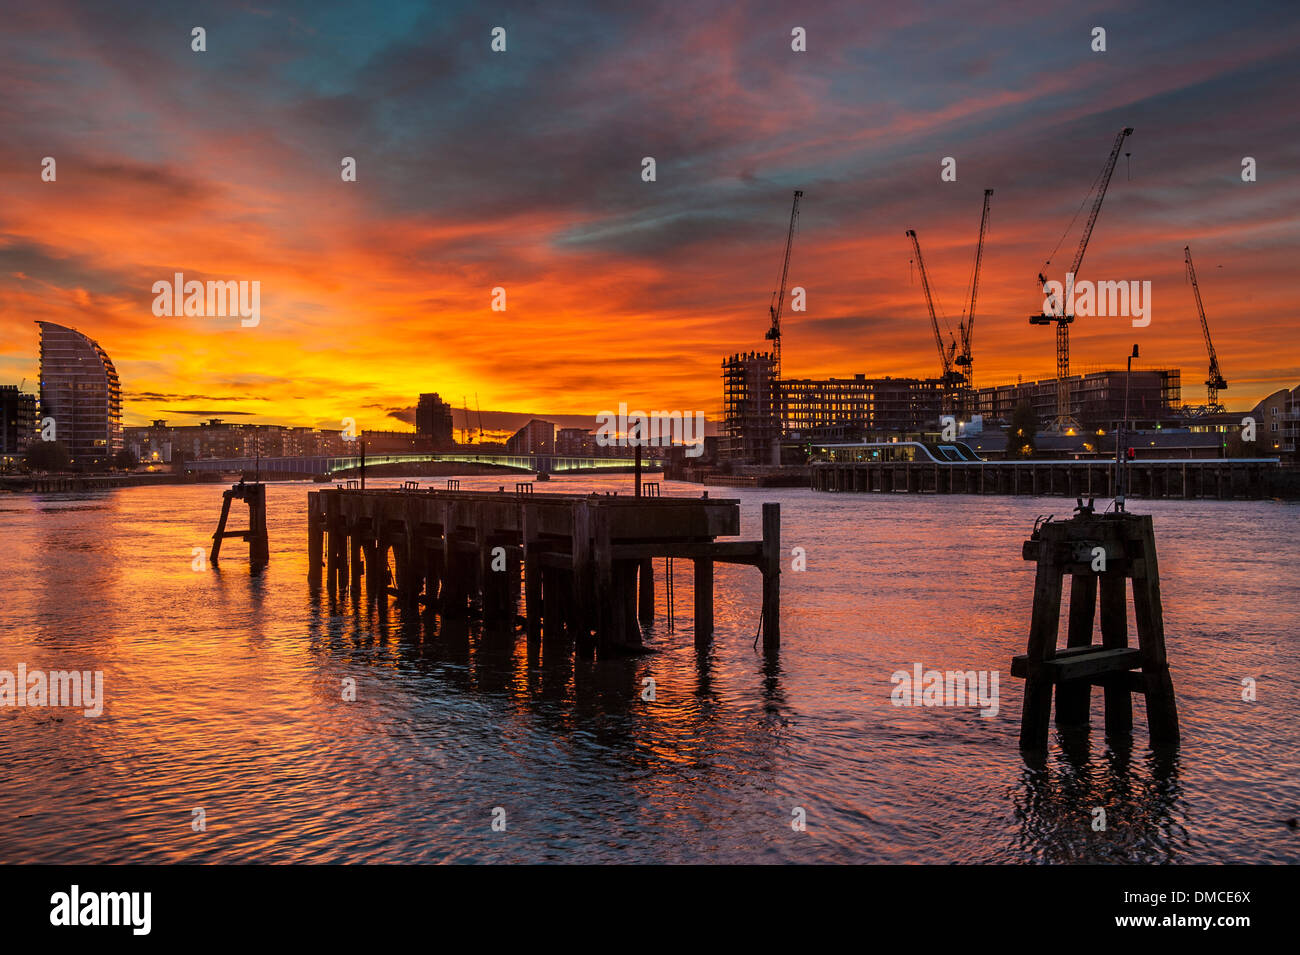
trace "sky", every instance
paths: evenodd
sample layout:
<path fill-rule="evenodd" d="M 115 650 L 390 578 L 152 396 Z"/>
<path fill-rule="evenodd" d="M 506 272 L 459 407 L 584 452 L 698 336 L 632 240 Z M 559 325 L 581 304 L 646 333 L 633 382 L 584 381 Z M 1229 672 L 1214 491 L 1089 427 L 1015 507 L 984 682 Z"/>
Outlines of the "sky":
<path fill-rule="evenodd" d="M 984 189 L 994 188 L 973 335 L 976 385 L 1051 377 L 1055 366 L 1053 329 L 1027 323 L 1043 307 L 1037 274 L 1063 279 L 1087 211 L 1075 218 L 1121 127 L 1132 126 L 1078 278 L 1152 282 L 1150 326 L 1121 317 L 1080 317 L 1071 328 L 1073 371 L 1119 366 L 1138 342 L 1142 367 L 1181 367 L 1184 401 L 1204 401 L 1206 352 L 1182 253 L 1190 243 L 1232 410 L 1300 381 L 1294 282 L 1300 249 L 1300 8 L 1293 3 L 834 3 L 714 2 L 622 4 L 524 3 L 0 3 L 0 384 L 37 379 L 38 319 L 72 326 L 101 343 L 123 378 L 126 425 L 214 417 L 324 427 L 401 428 L 424 390 L 489 410 L 592 416 L 617 406 L 719 413 L 723 356 L 765 347 L 769 301 L 779 282 L 793 189 L 804 190 L 788 285 L 806 288 L 807 310 L 783 315 L 783 366 L 786 377 L 936 376 L 940 363 L 905 230 L 917 230 L 947 338 L 965 307 Z M 186 279 L 260 282 L 260 319 L 154 315 L 154 284 L 181 272 Z M 944 156 L 956 160 L 956 181 L 940 179 Z M 492 51 L 493 28 L 505 28 L 506 51 Z M 1256 181 L 1242 181 L 1243 157 L 1255 159 Z M 356 159 L 356 182 L 341 176 L 343 157 Z M 806 31 L 806 52 L 792 50 L 793 28 Z M 192 50 L 194 26 L 205 29 L 206 51 Z M 44 157 L 56 159 L 55 181 L 42 180 Z M 643 157 L 655 158 L 655 181 L 643 180 Z M 1093 51 L 1095 26 L 1105 29 L 1106 51 Z M 505 311 L 491 308 L 496 287 L 505 289 Z"/>

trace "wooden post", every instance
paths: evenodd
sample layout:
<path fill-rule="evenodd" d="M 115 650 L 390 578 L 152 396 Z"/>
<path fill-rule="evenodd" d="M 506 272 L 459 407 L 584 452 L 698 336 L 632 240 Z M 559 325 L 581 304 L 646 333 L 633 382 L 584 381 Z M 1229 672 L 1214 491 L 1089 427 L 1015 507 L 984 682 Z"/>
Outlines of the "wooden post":
<path fill-rule="evenodd" d="M 328 591 L 331 597 L 336 596 L 338 585 L 338 569 L 339 551 L 338 542 L 339 526 L 338 497 L 336 493 L 328 494 L 327 503 L 325 528 L 326 536 L 326 574 Z"/>
<path fill-rule="evenodd" d="M 223 493 L 223 505 L 217 529 L 213 536 L 213 541 L 209 557 L 209 563 L 218 564 L 221 545 L 224 538 L 233 492 L 228 490 Z"/>
<path fill-rule="evenodd" d="M 578 501 L 573 508 L 573 526 L 571 534 L 573 563 L 570 630 L 574 638 L 585 652 L 589 647 L 591 630 L 591 608 L 594 598 L 592 590 L 593 568 L 592 560 L 591 511 L 586 501 Z"/>
<path fill-rule="evenodd" d="M 638 566 L 639 586 L 638 592 L 639 600 L 639 619 L 642 624 L 652 624 L 654 617 L 654 570 L 652 558 L 647 557 L 640 561 Z"/>
<path fill-rule="evenodd" d="M 1033 751 L 1047 750 L 1052 690 L 1052 680 L 1041 671 L 1041 662 L 1054 658 L 1058 631 L 1063 572 L 1055 548 L 1050 547 L 1047 539 L 1041 544 L 1048 551 L 1038 560 L 1027 654 L 1028 666 L 1024 695 L 1020 741 L 1022 749 Z"/>
<path fill-rule="evenodd" d="M 713 631 L 713 603 L 714 565 L 712 560 L 707 558 L 695 558 L 693 562 L 694 568 L 694 641 L 697 650 L 705 650 L 710 645 Z"/>
<path fill-rule="evenodd" d="M 780 648 L 780 597 L 781 547 L 780 505 L 776 503 L 763 503 L 762 508 L 763 550 L 763 596 L 762 617 L 764 654 L 776 655 Z"/>
<path fill-rule="evenodd" d="M 541 633 L 542 576 L 541 556 L 537 526 L 537 516 L 533 505 L 523 502 L 520 506 L 524 555 L 526 633 L 529 640 L 536 640 Z"/>
<path fill-rule="evenodd" d="M 1133 575 L 1133 592 L 1136 624 L 1142 658 L 1142 668 L 1146 691 L 1146 705 L 1151 745 L 1166 745 L 1178 743 L 1180 737 L 1175 699 L 1167 662 L 1157 560 L 1152 519 L 1150 515 L 1142 515 L 1137 531 L 1142 561 L 1139 572 Z"/>
<path fill-rule="evenodd" d="M 620 618 L 611 605 L 614 598 L 613 565 L 608 511 L 598 507 L 595 512 L 595 543 L 594 554 L 596 569 L 595 602 L 597 625 L 597 647 L 603 653 L 612 648 L 614 636 L 613 629 Z"/>
<path fill-rule="evenodd" d="M 249 510 L 249 533 L 248 531 L 250 565 L 255 568 L 265 567 L 269 562 L 269 547 L 266 523 L 266 485 L 259 483 L 248 487 L 246 491 Z"/>
<path fill-rule="evenodd" d="M 1068 648 L 1091 646 L 1096 606 L 1098 579 L 1094 574 L 1075 573 L 1071 579 L 1070 613 L 1068 618 L 1067 643 Z M 1059 727 L 1086 726 L 1089 720 L 1090 690 L 1092 686 L 1086 681 L 1081 680 L 1059 685 L 1056 689 L 1056 722 Z"/>
<path fill-rule="evenodd" d="M 323 543 L 324 525 L 321 511 L 320 492 L 310 492 L 308 507 L 308 579 L 311 590 L 316 590 L 320 587 L 323 556 Z"/>
<path fill-rule="evenodd" d="M 360 597 L 362 581 L 364 571 L 364 566 L 362 558 L 362 537 L 365 531 L 365 520 L 357 519 L 351 524 L 349 539 L 349 550 L 350 584 L 354 600 Z"/>
<path fill-rule="evenodd" d="M 1121 649 L 1128 646 L 1127 629 L 1127 579 L 1124 573 L 1108 573 L 1100 579 L 1100 622 L 1103 647 L 1107 649 Z M 1112 677 L 1104 686 L 1105 716 L 1105 727 L 1108 735 L 1123 735 L 1132 731 L 1132 694 L 1127 682 Z"/>

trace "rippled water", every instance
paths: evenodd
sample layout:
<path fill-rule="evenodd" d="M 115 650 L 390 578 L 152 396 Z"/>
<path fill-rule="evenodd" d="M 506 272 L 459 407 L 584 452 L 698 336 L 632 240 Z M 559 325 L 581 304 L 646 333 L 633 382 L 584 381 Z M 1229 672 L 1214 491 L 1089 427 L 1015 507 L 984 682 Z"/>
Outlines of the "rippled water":
<path fill-rule="evenodd" d="M 807 549 L 807 571 L 783 574 L 783 651 L 774 666 L 753 649 L 761 590 L 753 568 L 718 567 L 715 648 L 701 661 L 692 649 L 690 565 L 678 561 L 675 630 L 669 631 L 661 577 L 649 657 L 593 664 L 566 657 L 529 659 L 526 640 L 458 626 L 427 633 L 416 619 L 310 596 L 305 578 L 305 484 L 270 487 L 271 567 L 253 578 L 235 540 L 219 570 L 191 570 L 192 547 L 206 547 L 220 508 L 220 486 L 121 489 L 94 495 L 0 496 L 0 669 L 102 669 L 108 701 L 99 719 L 64 709 L 0 708 L 0 847 L 7 862 L 705 861 L 1082 862 L 1300 861 L 1300 833 L 1283 822 L 1300 814 L 1300 593 L 1296 506 L 1265 502 L 1135 502 L 1156 518 L 1169 650 L 1183 730 L 1182 748 L 1167 758 L 1149 753 L 1140 697 L 1131 751 L 1109 750 L 1102 735 L 1054 743 L 1045 767 L 1027 767 L 1016 746 L 1022 684 L 1008 673 L 1011 655 L 1024 651 L 1033 577 L 1019 550 L 1037 514 L 1069 512 L 1062 499 L 824 495 L 802 490 L 711 491 L 743 501 L 742 537 L 759 537 L 759 503 L 781 501 L 784 544 Z M 1000 712 L 991 719 L 970 708 L 907 708 L 890 705 L 891 674 L 919 662 L 926 668 L 1000 671 Z M 553 481 L 547 491 L 626 488 L 623 478 Z M 1258 701 L 1241 701 L 1242 678 L 1258 680 Z M 506 809 L 506 832 L 492 831 L 493 808 Z M 1094 807 L 1106 809 L 1107 831 L 1092 831 Z M 656 680 L 656 702 L 641 700 L 644 677 Z M 807 832 L 791 829 L 794 808 L 806 810 Z M 342 701 L 344 679 L 356 680 L 357 702 Z M 498 478 L 463 479 L 464 488 L 497 486 Z M 667 493 L 698 495 L 696 486 L 666 485 Z M 206 832 L 192 828 L 196 808 L 205 811 Z"/>

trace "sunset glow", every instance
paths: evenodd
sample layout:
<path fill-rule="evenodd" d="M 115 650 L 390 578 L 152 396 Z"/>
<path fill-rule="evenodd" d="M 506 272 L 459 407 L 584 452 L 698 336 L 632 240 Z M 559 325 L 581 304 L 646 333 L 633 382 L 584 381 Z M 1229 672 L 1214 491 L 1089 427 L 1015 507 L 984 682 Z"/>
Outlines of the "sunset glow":
<path fill-rule="evenodd" d="M 721 356 L 762 347 L 793 188 L 805 190 L 790 279 L 808 290 L 808 312 L 785 315 L 784 366 L 788 376 L 935 375 L 939 367 L 904 231 L 917 229 L 938 300 L 955 330 L 969 278 L 983 188 L 995 188 L 974 337 L 976 385 L 1051 376 L 1052 332 L 1025 322 L 1042 304 L 1035 277 L 1084 197 L 1118 128 L 1133 125 L 1083 268 L 1084 277 L 1153 282 L 1153 324 L 1137 331 L 1123 318 L 1082 319 L 1072 328 L 1074 370 L 1121 364 L 1134 339 L 1142 342 L 1143 367 L 1182 367 L 1184 400 L 1203 399 L 1205 353 L 1181 251 L 1191 244 L 1233 410 L 1299 381 L 1291 284 L 1300 243 L 1293 21 L 1260 13 L 1246 30 L 1223 13 L 1105 11 L 1124 57 L 1089 52 L 1086 22 L 1066 3 L 1028 23 L 1012 3 L 978 13 L 842 4 L 801 15 L 810 52 L 791 54 L 789 14 L 762 6 L 697 4 L 652 13 L 562 14 L 524 6 L 498 16 L 509 32 L 509 53 L 492 54 L 487 16 L 467 7 L 388 6 L 381 12 L 216 7 L 171 18 L 127 4 L 85 9 L 45 4 L 11 8 L 0 44 L 0 195 L 0 381 L 35 380 L 38 319 L 76 327 L 106 348 L 123 378 L 126 424 L 220 416 L 329 427 L 350 413 L 366 428 L 404 427 L 419 391 L 477 395 L 483 409 L 594 415 L 618 402 L 719 412 Z M 151 286 L 178 271 L 197 279 L 261 281 L 261 323 L 253 329 L 228 319 L 154 317 Z M 1077 224 L 1048 269 L 1063 274 L 1077 240 Z M 208 52 L 190 51 L 191 19 L 206 25 Z M 958 182 L 939 182 L 942 157 L 957 158 Z M 490 310 L 491 289 L 507 289 L 508 311 Z M 657 181 L 641 181 L 642 157 L 656 157 Z M 358 181 L 341 181 L 340 162 L 355 156 Z M 1258 181 L 1240 179 L 1244 156 L 1257 159 Z M 41 181 L 41 160 L 57 159 L 57 181 Z"/>

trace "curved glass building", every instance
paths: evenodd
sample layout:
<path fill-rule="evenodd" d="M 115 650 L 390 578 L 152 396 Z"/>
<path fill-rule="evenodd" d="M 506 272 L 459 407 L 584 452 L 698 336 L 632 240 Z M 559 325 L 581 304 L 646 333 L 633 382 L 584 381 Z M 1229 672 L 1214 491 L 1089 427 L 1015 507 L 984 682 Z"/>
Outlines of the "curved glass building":
<path fill-rule="evenodd" d="M 121 419 L 121 386 L 115 367 L 106 352 L 94 341 L 73 329 L 48 322 L 37 322 L 40 330 L 40 418 L 54 418 L 55 437 L 68 451 L 73 466 L 79 469 L 106 468 L 124 446 Z"/>

